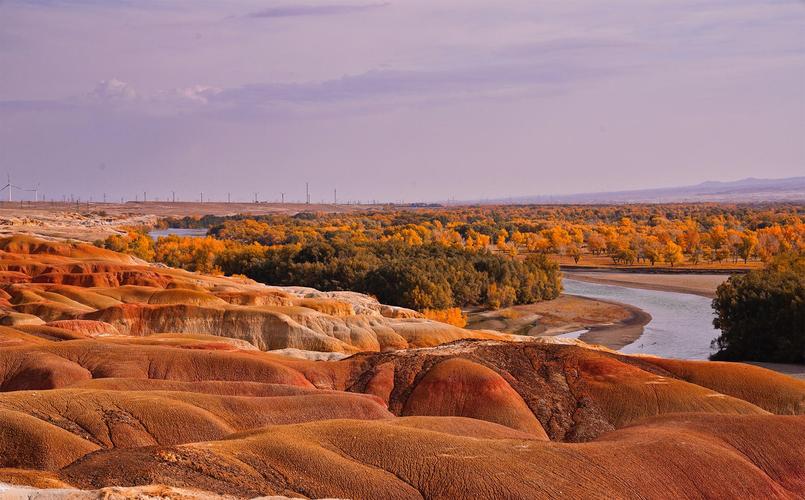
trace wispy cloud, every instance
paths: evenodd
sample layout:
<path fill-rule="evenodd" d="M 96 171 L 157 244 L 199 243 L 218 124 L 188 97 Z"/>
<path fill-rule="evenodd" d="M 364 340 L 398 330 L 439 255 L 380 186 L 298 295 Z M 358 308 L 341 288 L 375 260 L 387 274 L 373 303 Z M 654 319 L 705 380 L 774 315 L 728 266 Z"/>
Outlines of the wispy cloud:
<path fill-rule="evenodd" d="M 378 100 L 385 105 L 414 100 L 427 100 L 435 97 L 450 100 L 468 96 L 487 95 L 518 91 L 523 92 L 560 88 L 575 82 L 605 77 L 614 71 L 556 64 L 503 65 L 437 70 L 400 71 L 392 70 L 373 70 L 361 74 L 345 76 L 337 79 L 315 82 L 284 84 L 266 83 L 249 85 L 225 90 L 214 96 L 209 102 L 229 105 L 258 106 L 279 102 L 300 104 L 311 103 L 341 103 Z"/>
<path fill-rule="evenodd" d="M 89 98 L 103 101 L 132 101 L 138 99 L 139 96 L 133 87 L 127 83 L 114 78 L 113 79 L 100 81 L 93 90 L 88 95 Z"/>
<path fill-rule="evenodd" d="M 0 101 L 0 109 L 37 109 L 68 106 L 125 111 L 137 114 L 164 114 L 196 112 L 224 112 L 228 116 L 245 118 L 278 111 L 327 112 L 322 106 L 336 106 L 347 116 L 351 108 L 362 114 L 370 109 L 381 110 L 427 103 L 438 105 L 465 99 L 491 97 L 509 97 L 517 95 L 552 95 L 569 91 L 586 82 L 637 70 L 632 66 L 603 67 L 555 58 L 540 58 L 541 51 L 529 50 L 529 57 L 505 58 L 496 53 L 494 60 L 479 61 L 474 65 L 440 69 L 414 69 L 408 70 L 376 69 L 332 79 L 292 83 L 262 82 L 224 88 L 199 85 L 141 93 L 130 84 L 115 78 L 99 81 L 92 90 L 83 95 L 48 101 Z M 555 47 L 551 46 L 547 51 L 549 55 Z"/>
<path fill-rule="evenodd" d="M 253 12 L 246 15 L 246 17 L 257 18 L 277 18 L 290 17 L 339 15 L 363 12 L 377 9 L 385 7 L 389 5 L 388 3 L 373 3 L 371 4 L 345 4 L 323 5 L 292 5 L 272 7 Z"/>

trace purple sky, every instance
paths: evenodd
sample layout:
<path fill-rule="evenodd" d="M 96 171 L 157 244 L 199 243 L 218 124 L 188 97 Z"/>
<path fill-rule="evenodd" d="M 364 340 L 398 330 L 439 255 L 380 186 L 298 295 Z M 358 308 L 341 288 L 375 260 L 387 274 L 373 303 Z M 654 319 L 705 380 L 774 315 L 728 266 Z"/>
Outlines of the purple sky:
<path fill-rule="evenodd" d="M 181 198 L 218 198 L 249 199 L 258 190 L 260 199 L 304 199 L 304 181 L 310 181 L 313 201 L 330 200 L 335 187 L 341 200 L 420 200 L 470 199 L 655 187 L 748 177 L 786 177 L 805 173 L 805 1 L 635 0 L 476 1 L 472 0 L 312 1 L 0 0 L 0 175 L 9 170 L 16 185 L 39 184 L 48 199 L 64 196 L 131 198 L 145 190 L 164 199 L 173 190 Z"/>

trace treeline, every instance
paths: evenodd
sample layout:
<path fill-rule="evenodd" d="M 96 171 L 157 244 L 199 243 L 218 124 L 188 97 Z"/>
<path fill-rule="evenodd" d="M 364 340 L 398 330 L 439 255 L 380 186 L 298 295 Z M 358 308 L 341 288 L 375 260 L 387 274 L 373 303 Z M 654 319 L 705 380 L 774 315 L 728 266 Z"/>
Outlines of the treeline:
<path fill-rule="evenodd" d="M 611 207 L 571 206 L 543 206 L 457 207 L 417 210 L 390 209 L 348 213 L 245 216 L 168 219 L 163 223 L 175 227 L 208 227 L 211 235 L 219 239 L 266 245 L 308 244 L 342 238 L 355 240 L 399 241 L 412 246 L 433 243 L 472 250 L 484 249 L 513 256 L 520 254 L 543 254 L 559 257 L 565 263 L 587 263 L 597 265 L 715 265 L 768 261 L 780 254 L 805 248 L 805 225 L 801 206 L 796 204 L 754 205 L 682 204 L 678 205 L 642 205 Z"/>
<path fill-rule="evenodd" d="M 372 294 L 381 302 L 415 309 L 436 311 L 475 305 L 496 308 L 556 298 L 561 291 L 561 279 L 558 265 L 543 255 L 531 255 L 521 259 L 483 249 L 471 249 L 444 245 L 433 242 L 414 245 L 398 240 L 354 242 L 347 238 L 334 237 L 330 240 L 269 246 L 214 238 L 162 237 L 154 241 L 134 229 L 126 236 L 115 236 L 97 244 L 106 248 L 132 253 L 143 258 L 194 271 L 244 275 L 266 284 L 306 286 L 328 291 L 349 290 Z"/>

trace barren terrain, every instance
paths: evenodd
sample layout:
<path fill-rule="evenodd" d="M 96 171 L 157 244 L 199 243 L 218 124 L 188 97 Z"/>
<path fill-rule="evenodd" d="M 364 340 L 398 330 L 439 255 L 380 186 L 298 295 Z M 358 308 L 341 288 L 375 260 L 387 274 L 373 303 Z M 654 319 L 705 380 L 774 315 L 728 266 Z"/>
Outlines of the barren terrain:
<path fill-rule="evenodd" d="M 269 287 L 241 279 L 207 276 L 153 265 L 87 245 L 52 242 L 19 236 L 0 240 L 1 322 L 0 333 L 0 483 L 52 489 L 52 498 L 69 498 L 78 487 L 86 498 L 129 497 L 157 492 L 178 498 L 208 495 L 365 498 L 546 497 L 604 495 L 624 498 L 735 497 L 798 498 L 805 492 L 805 382 L 746 364 L 683 361 L 625 355 L 579 341 L 458 328 L 426 320 L 413 311 L 386 306 L 358 293 L 324 293 L 310 289 Z M 597 321 L 621 309 L 602 302 L 579 316 L 578 299 L 566 298 L 554 313 Z M 548 303 L 533 313 L 549 314 Z"/>
<path fill-rule="evenodd" d="M 289 203 L 268 203 L 174 202 L 148 202 L 107 203 L 23 202 L 0 202 L 0 236 L 11 236 L 17 234 L 26 234 L 48 238 L 73 239 L 90 242 L 120 233 L 120 226 L 153 226 L 160 218 L 211 215 L 226 215 L 243 214 L 260 215 L 276 213 L 294 214 L 305 211 L 330 212 L 345 212 L 368 209 L 367 205 L 344 205 Z"/>

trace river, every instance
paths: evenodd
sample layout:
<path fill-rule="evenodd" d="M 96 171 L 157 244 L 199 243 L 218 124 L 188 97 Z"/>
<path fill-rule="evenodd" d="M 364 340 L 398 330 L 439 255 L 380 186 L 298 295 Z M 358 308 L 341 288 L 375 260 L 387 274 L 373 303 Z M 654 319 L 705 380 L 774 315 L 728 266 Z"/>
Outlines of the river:
<path fill-rule="evenodd" d="M 709 344 L 720 333 L 712 327 L 713 313 L 710 299 L 695 295 L 680 293 L 639 289 L 610 285 L 583 282 L 565 278 L 564 283 L 565 293 L 599 299 L 621 302 L 639 307 L 651 315 L 653 319 L 645 326 L 643 335 L 633 343 L 622 348 L 621 352 L 632 354 L 648 354 L 672 358 L 705 360 L 713 351 Z M 577 337 L 583 332 L 573 332 L 562 336 Z"/>

